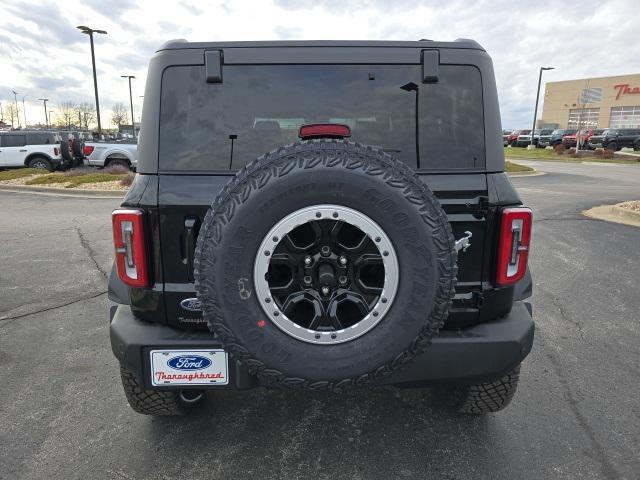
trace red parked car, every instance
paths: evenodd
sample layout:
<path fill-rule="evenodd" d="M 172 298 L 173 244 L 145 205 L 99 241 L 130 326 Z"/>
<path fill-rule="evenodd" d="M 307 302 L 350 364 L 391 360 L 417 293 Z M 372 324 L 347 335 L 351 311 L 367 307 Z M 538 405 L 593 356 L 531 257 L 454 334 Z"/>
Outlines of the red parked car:
<path fill-rule="evenodd" d="M 594 135 L 599 135 L 603 133 L 603 129 L 584 129 L 580 131 L 580 136 L 581 144 L 584 146 L 588 145 L 588 141 L 590 137 Z M 573 134 L 562 136 L 562 144 L 566 147 L 576 147 L 576 133 Z"/>
<path fill-rule="evenodd" d="M 530 132 L 530 130 L 515 130 L 510 133 L 511 134 L 506 135 L 503 135 L 503 142 L 504 146 L 510 145 L 511 146 L 516 146 L 517 142 L 518 136 L 524 132 Z"/>

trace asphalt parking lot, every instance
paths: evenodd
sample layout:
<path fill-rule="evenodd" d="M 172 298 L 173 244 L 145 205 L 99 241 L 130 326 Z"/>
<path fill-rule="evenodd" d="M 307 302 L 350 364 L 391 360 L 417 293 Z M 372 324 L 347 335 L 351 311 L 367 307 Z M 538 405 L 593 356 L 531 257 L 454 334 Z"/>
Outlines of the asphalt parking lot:
<path fill-rule="evenodd" d="M 513 179 L 525 202 L 534 208 L 535 223 L 531 267 L 535 281 L 534 310 L 537 328 L 534 350 L 524 363 L 518 395 L 506 411 L 480 418 L 450 414 L 438 406 L 426 391 L 383 389 L 339 396 L 278 391 L 221 392 L 210 396 L 194 416 L 170 419 L 141 417 L 129 409 L 120 386 L 117 364 L 109 348 L 106 285 L 112 252 L 110 214 L 118 199 L 93 199 L 0 192 L 0 372 L 0 479 L 108 478 L 119 479 L 166 478 L 312 478 L 316 479 L 425 478 L 465 479 L 470 478 L 637 478 L 640 474 L 640 275 L 639 228 L 589 219 L 579 213 L 590 206 L 640 198 L 640 166 L 531 163 L 548 174 Z"/>

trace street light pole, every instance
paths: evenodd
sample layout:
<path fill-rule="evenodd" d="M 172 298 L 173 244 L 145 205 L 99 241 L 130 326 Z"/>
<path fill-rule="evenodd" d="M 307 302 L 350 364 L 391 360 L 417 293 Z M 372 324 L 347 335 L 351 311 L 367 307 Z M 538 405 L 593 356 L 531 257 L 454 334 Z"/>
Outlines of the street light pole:
<path fill-rule="evenodd" d="M 50 128 L 53 128 L 53 125 L 51 119 L 51 114 L 56 112 L 52 110 L 51 109 L 48 113 L 48 117 Z"/>
<path fill-rule="evenodd" d="M 107 32 L 103 30 L 94 29 L 84 26 L 78 26 L 77 28 L 83 33 L 89 35 L 90 41 L 92 62 L 94 85 L 96 108 L 97 119 L 98 127 L 98 133 L 101 134 L 101 123 L 99 103 L 98 92 L 96 69 L 95 60 L 93 34 L 107 34 Z"/>
<path fill-rule="evenodd" d="M 25 97 L 28 95 L 23 95 L 22 99 L 23 107 L 23 113 L 25 125 L 25 127 L 26 129 L 28 125 L 27 121 L 26 112 L 25 101 Z"/>
<path fill-rule="evenodd" d="M 37 100 L 43 101 L 45 114 L 45 120 L 46 128 L 49 129 L 49 124 L 48 120 L 47 107 L 46 103 L 50 100 L 45 98 L 40 98 Z"/>
<path fill-rule="evenodd" d="M 133 137 L 134 141 L 136 139 L 135 128 L 135 124 L 133 107 L 132 98 L 132 91 L 131 80 L 136 78 L 134 77 L 136 76 L 128 75 L 121 75 L 121 78 L 128 78 L 130 97 L 130 105 L 131 111 L 132 129 Z"/>
<path fill-rule="evenodd" d="M 531 132 L 531 142 L 528 148 L 533 149 L 535 148 L 534 141 L 534 135 L 536 124 L 537 111 L 538 107 L 541 82 L 542 72 L 548 70 L 553 70 L 555 67 L 540 67 L 539 76 L 535 106 L 533 120 L 533 124 Z"/>
<path fill-rule="evenodd" d="M 19 126 L 20 127 L 19 111 L 17 102 L 17 98 L 18 92 L 17 92 L 13 90 L 12 91 L 14 95 L 14 101 L 16 113 L 16 115 Z M 13 121 L 12 123 L 12 129 L 13 127 Z"/>

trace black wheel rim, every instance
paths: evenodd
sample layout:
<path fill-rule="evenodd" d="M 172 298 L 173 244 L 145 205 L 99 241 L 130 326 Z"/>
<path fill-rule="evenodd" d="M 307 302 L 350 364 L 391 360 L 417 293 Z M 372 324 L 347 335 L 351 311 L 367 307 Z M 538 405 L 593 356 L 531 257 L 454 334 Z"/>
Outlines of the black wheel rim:
<path fill-rule="evenodd" d="M 388 308 L 397 287 L 397 260 L 389 240 L 380 227 L 359 212 L 339 206 L 319 206 L 303 209 L 308 217 L 305 222 L 294 222 L 275 233 L 276 227 L 267 235 L 256 260 L 256 287 L 266 313 L 277 325 L 297 338 L 314 343 L 338 343 L 362 335 L 380 321 Z"/>

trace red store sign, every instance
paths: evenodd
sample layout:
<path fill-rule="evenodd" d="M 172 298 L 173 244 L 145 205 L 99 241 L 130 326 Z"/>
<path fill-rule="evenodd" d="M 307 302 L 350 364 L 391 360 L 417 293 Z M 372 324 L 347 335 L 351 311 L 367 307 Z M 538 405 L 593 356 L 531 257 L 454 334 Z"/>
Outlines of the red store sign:
<path fill-rule="evenodd" d="M 617 84 L 619 85 L 614 85 L 614 89 L 617 90 L 617 94 L 616 99 L 617 100 L 623 95 L 640 95 L 640 87 L 636 86 L 632 88 L 629 84 Z"/>

